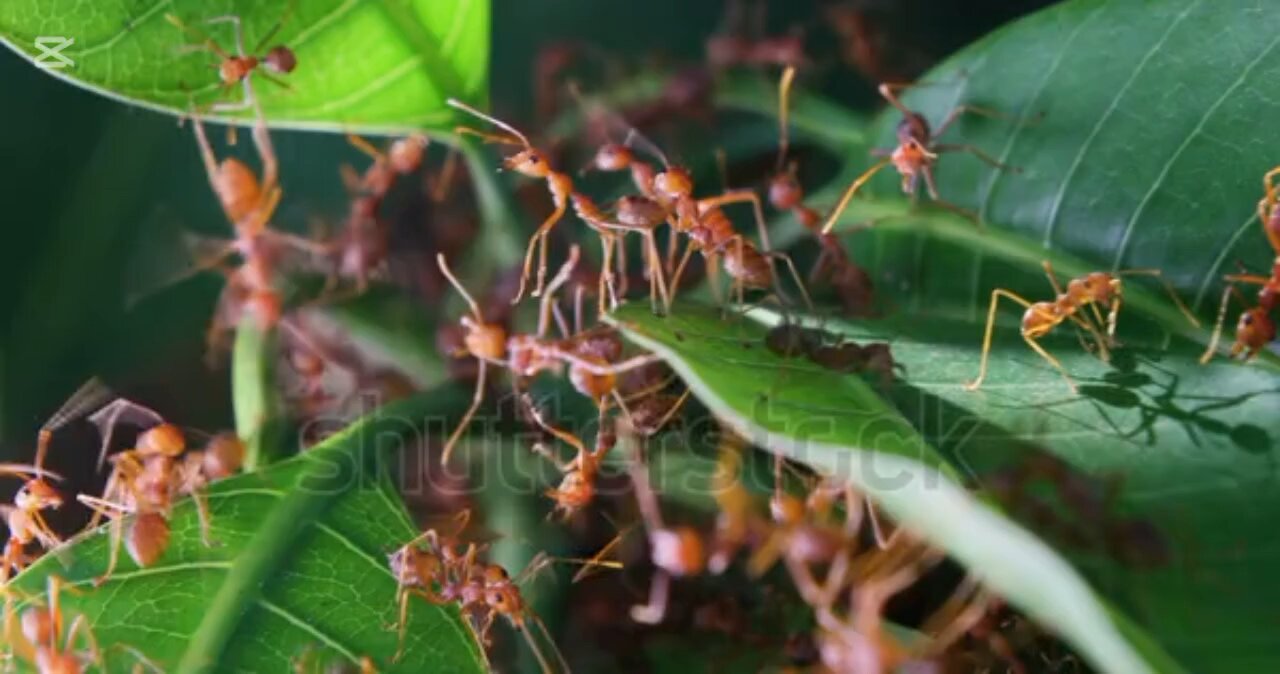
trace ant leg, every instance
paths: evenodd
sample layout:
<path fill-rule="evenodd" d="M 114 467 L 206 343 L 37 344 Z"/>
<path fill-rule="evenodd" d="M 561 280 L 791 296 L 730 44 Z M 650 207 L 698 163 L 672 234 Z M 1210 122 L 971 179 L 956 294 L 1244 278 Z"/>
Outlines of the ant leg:
<path fill-rule="evenodd" d="M 597 285 L 597 312 L 601 315 L 606 314 L 606 307 L 616 307 L 617 303 L 615 292 L 613 268 L 614 264 L 613 258 L 616 247 L 613 236 L 600 232 L 602 260 L 602 266 Z"/>
<path fill-rule="evenodd" d="M 680 281 L 686 266 L 690 259 L 694 251 L 694 242 L 690 240 L 681 259 L 679 264 L 675 269 L 671 278 L 670 289 L 668 299 L 667 312 L 670 313 L 671 308 L 671 304 L 678 292 Z M 675 240 L 674 232 L 671 240 Z"/>
<path fill-rule="evenodd" d="M 765 252 L 766 256 L 779 259 L 787 266 L 800 293 L 808 310 L 813 312 L 814 306 L 810 296 L 805 286 L 791 257 L 785 253 L 781 252 Z"/>
<path fill-rule="evenodd" d="M 459 424 L 447 440 L 441 456 L 441 465 L 446 466 L 456 444 L 476 413 L 483 400 L 486 382 L 486 368 L 487 362 L 483 359 L 477 359 L 478 367 L 477 380 L 472 402 Z"/>
<path fill-rule="evenodd" d="M 1016 121 L 1016 117 L 1001 111 L 983 107 L 965 104 L 955 107 L 935 130 L 931 135 L 935 138 L 942 136 L 949 128 L 965 114 L 971 114 L 983 117 L 1007 121 Z"/>
<path fill-rule="evenodd" d="M 353 133 L 346 133 L 346 141 L 356 149 L 370 157 L 377 163 L 385 162 L 388 159 L 384 153 L 364 138 Z"/>
<path fill-rule="evenodd" d="M 397 589 L 398 609 L 398 618 L 395 626 L 397 633 L 397 648 L 391 660 L 394 664 L 403 656 L 407 631 L 407 624 L 410 595 L 409 588 L 401 584 Z"/>
<path fill-rule="evenodd" d="M 966 152 L 973 155 L 982 161 L 997 169 L 1010 171 L 1016 173 L 1021 172 L 1021 168 L 1007 164 L 1001 162 L 977 147 L 969 144 L 939 144 L 932 147 L 930 150 L 936 153 L 951 152 Z"/>
<path fill-rule="evenodd" d="M 644 605 L 635 605 L 631 607 L 630 615 L 635 622 L 652 625 L 660 623 L 664 617 L 669 596 L 670 577 L 665 571 L 656 570 L 651 581 L 650 594 L 648 603 Z"/>
<path fill-rule="evenodd" d="M 109 556 L 107 568 L 103 574 L 94 579 L 94 586 L 99 587 L 105 583 L 114 572 L 118 562 L 120 549 L 123 545 L 124 525 L 124 516 L 129 510 L 119 505 L 81 494 L 76 499 L 96 512 L 111 518 L 109 538 Z"/>
<path fill-rule="evenodd" d="M 1024 335 L 1024 340 L 1028 345 L 1057 369 L 1066 380 L 1070 388 L 1073 393 L 1077 392 L 1077 386 L 1060 362 L 1045 349 L 1035 340 Z"/>
<path fill-rule="evenodd" d="M 657 246 L 655 233 L 650 229 L 642 233 L 645 240 L 649 264 L 649 272 L 651 284 L 651 306 L 654 313 L 659 313 L 659 299 L 663 307 L 669 307 L 671 303 L 671 295 L 666 283 Z"/>
<path fill-rule="evenodd" d="M 871 177 L 890 164 L 891 159 L 886 157 L 877 162 L 851 182 L 830 214 L 820 231 L 824 234 L 828 234 L 832 229 L 849 204 L 856 193 Z"/>
<path fill-rule="evenodd" d="M 548 330 L 552 312 L 552 308 L 556 293 L 569 279 L 577 263 L 580 253 L 576 244 L 570 248 L 569 258 L 561 267 L 540 299 L 539 308 L 539 318 L 537 326 L 537 334 L 539 338 L 545 337 Z"/>
<path fill-rule="evenodd" d="M 1215 353 L 1223 330 L 1224 322 L 1232 295 L 1236 292 L 1235 287 L 1229 284 L 1223 293 L 1214 327 L 1208 347 L 1198 361 L 1203 365 L 1208 364 Z"/>
<path fill-rule="evenodd" d="M 235 41 L 239 57 L 245 58 L 249 56 L 244 43 L 240 17 L 236 15 L 224 15 L 205 20 L 206 24 L 228 23 L 232 24 Z"/>
<path fill-rule="evenodd" d="M 616 241 L 617 247 L 615 257 L 618 268 L 618 277 L 616 293 L 618 297 L 625 297 L 629 291 L 629 280 L 628 261 L 623 238 L 619 237 Z"/>
<path fill-rule="evenodd" d="M 552 214 L 544 221 L 530 238 L 526 249 L 520 286 L 512 304 L 518 304 L 523 297 L 527 287 L 528 278 L 531 274 L 536 245 L 538 249 L 540 263 L 536 285 L 531 295 L 535 297 L 541 296 L 545 283 L 547 256 L 547 236 L 552 228 L 562 217 L 566 213 L 567 205 L 567 200 L 557 200 L 558 202 Z"/>
<path fill-rule="evenodd" d="M 915 113 L 904 105 L 897 97 L 894 92 L 904 90 L 910 87 L 911 83 L 881 83 L 878 88 L 880 95 L 895 108 L 905 115 L 911 115 Z"/>
<path fill-rule="evenodd" d="M 72 622 L 68 629 L 65 641 L 64 651 L 68 652 L 73 649 L 76 637 L 82 634 L 84 639 L 87 643 L 88 651 L 91 655 L 91 661 L 99 667 L 103 664 L 102 652 L 84 614 L 79 614 Z"/>
<path fill-rule="evenodd" d="M 997 289 L 992 292 L 984 336 L 978 377 L 964 386 L 968 390 L 977 390 L 985 378 L 986 374 L 989 354 L 993 335 L 994 323 L 1000 297 L 1006 297 L 1020 304 L 1025 308 L 1030 308 L 1031 302 L 1012 292 L 1004 289 Z"/>
<path fill-rule="evenodd" d="M 281 29 L 296 8 L 296 0 L 289 0 L 285 10 L 276 22 L 259 40 L 253 49 L 253 53 L 260 53 L 270 41 Z"/>
<path fill-rule="evenodd" d="M 212 547 L 219 544 L 213 540 L 210 535 L 211 527 L 211 521 L 207 499 L 201 490 L 197 489 L 193 489 L 190 493 L 195 507 L 199 524 L 202 544 L 206 547 Z"/>
<path fill-rule="evenodd" d="M 456 149 L 449 149 L 439 176 L 430 182 L 430 198 L 433 203 L 443 203 L 450 192 L 457 173 L 460 154 Z"/>

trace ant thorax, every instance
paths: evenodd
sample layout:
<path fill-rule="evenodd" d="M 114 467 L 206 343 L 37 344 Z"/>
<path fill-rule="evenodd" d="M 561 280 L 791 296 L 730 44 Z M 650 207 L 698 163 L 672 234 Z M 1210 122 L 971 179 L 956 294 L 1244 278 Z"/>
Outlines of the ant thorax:
<path fill-rule="evenodd" d="M 537 337 L 530 335 L 514 335 L 506 342 L 506 348 L 509 356 L 508 365 L 513 374 L 522 377 L 529 377 L 534 376 L 541 372 L 547 371 L 558 373 L 563 370 L 563 362 L 549 355 L 544 345 Z"/>
<path fill-rule="evenodd" d="M 1061 322 L 1064 318 L 1074 310 L 1071 306 L 1064 306 L 1059 303 L 1051 302 L 1036 302 L 1029 306 L 1023 316 L 1021 324 L 1022 331 L 1025 336 L 1033 339 L 1045 335 Z"/>

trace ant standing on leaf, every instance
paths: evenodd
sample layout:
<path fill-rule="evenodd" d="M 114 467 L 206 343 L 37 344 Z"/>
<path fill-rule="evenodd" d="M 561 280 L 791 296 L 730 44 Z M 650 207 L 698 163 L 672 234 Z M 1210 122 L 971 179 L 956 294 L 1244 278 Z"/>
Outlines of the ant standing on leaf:
<path fill-rule="evenodd" d="M 1280 166 L 1267 172 L 1263 178 L 1265 195 L 1258 204 L 1259 219 L 1270 244 L 1276 254 L 1270 275 L 1246 274 L 1235 274 L 1224 277 L 1229 284 L 1223 294 L 1217 319 L 1210 343 L 1200 360 L 1201 364 L 1207 364 L 1216 352 L 1231 295 L 1240 296 L 1233 283 L 1243 283 L 1260 286 L 1257 305 L 1242 312 L 1237 323 L 1236 337 L 1230 349 L 1230 356 L 1249 360 L 1277 337 L 1276 323 L 1272 315 L 1280 304 L 1280 200 L 1273 180 L 1280 172 Z"/>
<path fill-rule="evenodd" d="M 146 427 L 130 448 L 111 457 L 113 468 L 100 498 L 82 494 L 76 498 L 95 512 L 93 524 L 103 515 L 111 519 L 111 543 L 107 569 L 94 583 L 101 586 L 114 573 L 122 544 L 138 566 L 145 567 L 155 563 L 167 548 L 170 534 L 169 518 L 176 496 L 191 495 L 200 525 L 202 543 L 209 547 L 215 544 L 210 535 L 210 517 L 203 491 L 209 482 L 231 475 L 240 469 L 244 456 L 244 444 L 232 434 L 216 434 L 201 451 L 188 451 L 185 435 L 176 425 L 167 422 L 155 411 L 123 398 L 111 402 L 89 418 L 99 427 L 104 439 L 98 463 L 102 465 L 118 424 L 127 423 Z M 132 513 L 135 517 L 126 525 L 123 517 Z"/>
<path fill-rule="evenodd" d="M 11 573 L 19 572 L 30 562 L 26 548 L 34 541 L 47 550 L 62 542 L 44 518 L 42 512 L 49 509 L 58 509 L 63 503 L 63 497 L 49 480 L 62 480 L 60 476 L 46 469 L 45 464 L 55 430 L 100 404 L 108 393 L 97 379 L 91 379 L 79 388 L 42 426 L 38 432 L 34 463 L 30 465 L 22 464 L 0 463 L 0 474 L 21 477 L 25 482 L 14 496 L 12 505 L 0 505 L 0 512 L 4 517 L 9 534 L 0 563 L 0 588 L 7 584 Z"/>
<path fill-rule="evenodd" d="M 977 223 L 977 215 L 940 198 L 932 169 L 940 154 L 950 152 L 967 152 L 997 169 L 1019 173 L 1021 169 L 1003 164 L 973 145 L 938 143 L 937 139 L 966 113 L 1001 119 L 1008 118 L 1002 113 L 971 105 L 962 105 L 953 109 L 935 131 L 931 129 L 928 121 L 923 115 L 908 108 L 899 100 L 894 92 L 909 86 L 883 83 L 879 87 L 880 94 L 904 116 L 896 131 L 898 145 L 891 150 L 873 149 L 871 155 L 884 157 L 851 183 L 822 227 L 823 235 L 830 232 L 856 193 L 871 177 L 891 163 L 901 175 L 901 190 L 914 200 L 917 196 L 920 179 L 923 177 L 929 196 L 938 206 L 958 213 Z"/>
<path fill-rule="evenodd" d="M 253 105 L 253 94 L 249 79 L 256 72 L 264 79 L 287 90 L 290 85 L 272 75 L 284 75 L 293 72 L 297 64 L 296 54 L 285 45 L 275 45 L 263 55 L 262 49 L 280 30 L 293 11 L 295 0 L 291 0 L 281 19 L 264 34 L 252 51 L 246 50 L 240 17 L 233 15 L 216 17 L 206 20 L 206 24 L 228 23 L 232 25 L 235 37 L 236 55 L 230 54 L 204 33 L 187 25 L 175 15 L 166 13 L 166 19 L 176 27 L 198 40 L 198 44 L 185 46 L 183 51 L 209 51 L 221 59 L 217 67 L 223 91 L 228 91 L 238 84 L 242 85 L 244 93 L 243 99 L 235 103 L 216 103 L 211 107 L 216 111 L 243 110 Z"/>
<path fill-rule="evenodd" d="M 1064 290 L 1060 285 L 1047 259 L 1042 264 L 1057 297 L 1052 301 L 1032 302 L 1009 290 L 1002 288 L 993 289 L 984 336 L 978 377 L 964 386 L 969 390 L 978 390 L 985 378 L 999 300 L 1003 297 L 1014 301 L 1026 308 L 1021 324 L 1021 335 L 1028 346 L 1057 369 L 1065 378 L 1073 393 L 1077 390 L 1075 384 L 1058 359 L 1052 356 L 1038 341 L 1064 322 L 1070 322 L 1091 336 L 1103 362 L 1108 362 L 1123 294 L 1121 277 L 1126 275 L 1161 276 L 1159 269 L 1136 269 L 1111 272 L 1094 272 L 1069 281 Z M 1165 290 L 1191 324 L 1198 327 L 1199 322 L 1183 303 L 1172 286 L 1161 278 Z M 1092 319 L 1081 315 L 1086 306 L 1092 312 Z M 1098 306 L 1107 306 L 1107 314 L 1104 320 Z"/>

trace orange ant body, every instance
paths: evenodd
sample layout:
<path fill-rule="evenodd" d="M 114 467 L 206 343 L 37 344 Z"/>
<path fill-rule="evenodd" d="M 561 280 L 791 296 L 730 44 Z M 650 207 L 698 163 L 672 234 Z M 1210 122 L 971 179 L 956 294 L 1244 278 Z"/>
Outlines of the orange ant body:
<path fill-rule="evenodd" d="M 475 109 L 451 97 L 447 102 L 450 106 L 490 123 L 506 132 L 502 134 L 487 133 L 466 127 L 457 127 L 454 132 L 464 135 L 474 135 L 486 141 L 524 147 L 521 151 L 503 160 L 503 166 L 527 177 L 545 181 L 552 198 L 554 209 L 530 238 L 525 255 L 520 289 L 512 303 L 517 303 L 523 297 L 532 268 L 535 245 L 539 252 L 539 266 L 536 286 L 532 293 L 535 297 L 540 295 L 544 287 L 547 267 L 548 237 L 551 230 L 565 215 L 573 188 L 573 182 L 571 177 L 554 169 L 546 154 L 531 145 L 527 137 L 513 126 Z"/>
<path fill-rule="evenodd" d="M 92 379 L 77 390 L 42 426 L 38 433 L 34 463 L 32 465 L 0 463 L 0 475 L 14 475 L 24 479 L 24 483 L 14 496 L 12 505 L 0 505 L 9 534 L 0 563 L 0 588 L 7 583 L 11 572 L 20 572 L 28 562 L 27 547 L 35 541 L 47 550 L 62 542 L 42 516 L 44 510 L 60 508 L 64 501 L 62 496 L 49 480 L 61 480 L 60 476 L 45 469 L 44 465 L 56 429 L 100 403 L 107 391 L 98 380 Z"/>
<path fill-rule="evenodd" d="M 1162 273 L 1155 269 L 1124 270 L 1115 272 L 1094 272 L 1069 281 L 1065 289 L 1060 286 L 1050 263 L 1044 260 L 1043 266 L 1057 297 L 1052 301 L 1031 302 L 1007 289 L 997 288 L 992 293 L 986 326 L 978 377 L 964 386 L 969 390 L 977 390 L 985 378 L 998 302 L 1003 297 L 1013 300 L 1026 308 L 1021 324 L 1021 334 L 1027 345 L 1056 368 L 1067 381 L 1072 391 L 1076 391 L 1076 385 L 1060 362 L 1039 344 L 1039 340 L 1063 323 L 1069 321 L 1093 337 L 1101 359 L 1106 363 L 1109 359 L 1109 351 L 1114 339 L 1117 318 L 1122 302 L 1122 275 L 1142 275 L 1159 277 Z M 1162 279 L 1165 290 L 1192 324 L 1198 326 L 1198 321 L 1184 305 L 1172 287 Z M 1086 307 L 1090 309 L 1099 326 L 1080 315 Z M 1100 305 L 1108 308 L 1105 323 L 1098 309 Z"/>
<path fill-rule="evenodd" d="M 47 606 L 32 606 L 23 611 L 20 621 L 20 631 L 6 615 L 4 640 L 21 657 L 29 662 L 41 674 L 80 674 L 90 665 L 100 668 L 104 666 L 102 655 L 84 615 L 78 615 L 64 632 L 63 619 L 59 596 L 62 589 L 62 582 L 58 577 L 50 575 L 47 581 Z M 85 651 L 75 650 L 78 637 L 85 641 Z"/>
<path fill-rule="evenodd" d="M 411 174 L 422 165 L 429 141 L 424 135 L 415 134 L 395 140 L 385 153 L 358 136 L 348 135 L 351 144 L 374 160 L 362 175 L 356 175 L 349 167 L 344 166 L 343 177 L 352 198 L 343 232 L 336 242 L 328 246 L 334 255 L 335 275 L 355 278 L 355 292 L 361 293 L 366 289 L 371 272 L 385 260 L 388 252 L 388 231 L 378 215 L 378 210 L 397 177 Z"/>
<path fill-rule="evenodd" d="M 468 304 L 472 313 L 459 319 L 464 331 L 460 353 L 476 358 L 479 365 L 476 387 L 471 404 L 457 427 L 447 440 L 442 455 L 442 463 L 447 463 L 453 449 L 483 401 L 487 365 L 493 365 L 509 369 L 515 377 L 527 378 L 549 370 L 559 370 L 567 363 L 570 368 L 570 379 L 577 389 L 602 408 L 615 391 L 617 374 L 655 362 L 655 356 L 638 356 L 616 364 L 605 361 L 599 354 L 578 352 L 582 344 L 571 339 L 561 342 L 544 338 L 552 308 L 552 302 L 556 289 L 567 281 L 578 256 L 577 248 L 573 247 L 569 261 L 563 266 L 542 298 L 538 335 L 509 334 L 503 326 L 486 321 L 477 303 L 451 272 L 442 254 L 438 254 L 437 261 L 442 273 Z"/>
<path fill-rule="evenodd" d="M 97 586 L 105 583 L 115 570 L 122 545 L 138 566 L 145 567 L 155 563 L 167 548 L 170 533 L 169 518 L 175 497 L 190 494 L 194 503 L 204 544 L 210 547 L 210 515 L 202 490 L 212 481 L 231 475 L 240 469 L 244 458 L 244 444 L 232 434 L 220 434 L 212 437 L 203 450 L 189 450 L 182 430 L 166 421 L 155 411 L 124 399 L 118 399 L 95 413 L 90 419 L 98 424 L 104 438 L 99 460 L 100 467 L 109 448 L 116 424 L 124 422 L 150 426 L 137 436 L 132 448 L 111 456 L 113 469 L 100 498 L 80 494 L 78 500 L 95 511 L 94 520 L 104 515 L 111 519 L 111 542 L 107 570 L 94 581 Z M 126 525 L 123 516 L 131 513 L 135 517 Z"/>
<path fill-rule="evenodd" d="M 933 168 L 940 154 L 947 152 L 968 152 L 994 168 L 1016 172 L 1020 169 L 1003 164 L 973 145 L 938 143 L 937 138 L 944 134 L 963 114 L 970 113 L 990 117 L 1004 117 L 1001 113 L 970 105 L 961 105 L 952 110 L 936 130 L 932 130 L 928 121 L 923 115 L 908 108 L 893 93 L 904 86 L 881 83 L 878 91 L 891 105 L 902 113 L 903 117 L 896 130 L 898 144 L 893 150 L 873 149 L 871 155 L 884 157 L 851 182 L 822 228 L 823 235 L 830 232 L 858 190 L 873 176 L 891 163 L 900 174 L 902 191 L 914 199 L 918 193 L 919 183 L 922 177 L 931 200 L 942 207 L 960 213 L 973 220 L 977 219 L 976 215 L 941 199 L 938 193 Z"/>
<path fill-rule="evenodd" d="M 517 578 L 513 579 L 502 566 L 477 561 L 481 548 L 474 543 L 462 547 L 454 536 L 442 536 L 434 529 L 429 529 L 389 555 L 388 565 L 397 582 L 398 621 L 396 625 L 400 644 L 395 660 L 402 654 L 406 629 L 409 596 L 416 595 L 434 604 L 456 604 L 464 614 L 470 614 L 479 626 L 468 623 L 475 631 L 478 641 L 486 646 L 489 642 L 488 634 L 497 616 L 503 616 L 522 634 L 544 673 L 553 670 L 530 628 L 535 628 L 552 651 L 564 671 L 569 670 L 545 625 L 527 604 L 519 588 L 519 584 L 555 560 L 542 554 L 536 555 Z M 460 515 L 459 531 L 464 527 L 470 513 L 464 510 Z"/>
<path fill-rule="evenodd" d="M 733 279 L 739 303 L 745 290 L 774 288 L 782 297 L 771 260 L 778 257 L 788 266 L 807 305 L 811 306 L 807 292 L 790 258 L 782 253 L 771 251 L 760 196 L 750 190 L 731 190 L 713 197 L 695 198 L 693 177 L 686 169 L 671 164 L 657 147 L 633 129 L 629 134 L 627 144 L 607 143 L 599 148 L 590 166 L 601 171 L 630 171 L 634 183 L 644 197 L 666 209 L 666 219 L 676 232 L 686 234 L 691 241 L 668 283 L 668 298 L 674 298 L 685 266 L 696 247 L 707 258 L 710 269 L 716 269 L 721 256 L 724 271 Z M 752 205 L 763 250 L 737 232 L 722 207 L 734 203 L 748 203 Z M 637 158 L 629 145 L 633 140 L 644 144 L 648 150 L 663 161 L 664 169 L 660 171 Z M 656 227 L 655 219 L 646 214 L 643 221 Z M 633 201 L 638 206 L 645 202 Z"/>
<path fill-rule="evenodd" d="M 740 3 L 735 1 L 727 7 L 726 18 L 727 30 L 713 35 L 706 40 L 706 55 L 708 64 L 712 69 L 721 70 L 736 66 L 758 67 L 777 66 L 793 67 L 805 63 L 803 31 L 797 28 L 783 35 L 753 37 L 750 33 L 760 34 L 765 23 L 767 7 L 762 3 L 757 6 L 753 31 L 742 30 L 746 23 Z"/>
<path fill-rule="evenodd" d="M 641 456 L 641 445 L 629 436 L 627 441 L 632 442 L 631 475 L 639 509 L 648 534 L 650 558 L 655 568 L 651 583 L 647 604 L 631 606 L 631 618 L 637 622 L 648 624 L 659 624 L 664 618 L 669 598 L 671 579 L 700 575 L 708 565 L 708 546 L 699 532 L 690 526 L 666 526 L 663 521 L 657 498 L 649 483 L 647 468 Z"/>
<path fill-rule="evenodd" d="M 252 103 L 253 95 L 249 79 L 255 71 L 263 78 L 287 90 L 289 85 L 273 76 L 290 74 L 297 66 L 296 54 L 285 45 L 275 45 L 263 54 L 259 55 L 268 42 L 276 35 L 293 9 L 292 0 L 285 14 L 260 40 L 253 50 L 247 50 L 245 46 L 240 17 L 232 15 L 217 17 L 206 20 L 205 24 L 230 23 L 233 28 L 236 50 L 234 55 L 227 52 L 212 39 L 196 29 L 188 26 L 173 14 L 167 14 L 166 18 L 171 24 L 196 38 L 201 43 L 184 48 L 209 51 L 221 59 L 216 69 L 225 92 L 240 83 L 244 90 L 244 99 L 238 103 L 219 103 L 212 106 L 216 110 L 237 110 L 249 107 Z"/>
<path fill-rule="evenodd" d="M 1279 199 L 1273 180 L 1280 172 L 1279 166 L 1267 172 L 1263 178 L 1265 195 L 1258 204 L 1258 215 L 1267 238 L 1276 255 L 1270 275 L 1246 274 L 1236 274 L 1225 276 L 1228 286 L 1223 295 L 1216 323 L 1209 346 L 1200 359 L 1202 364 L 1209 362 L 1216 351 L 1230 297 L 1238 292 L 1233 284 L 1237 282 L 1260 286 L 1256 306 L 1247 309 L 1241 313 L 1237 323 L 1236 336 L 1230 350 L 1230 356 L 1249 360 L 1277 338 L 1277 328 L 1273 315 L 1280 304 L 1280 210 L 1277 206 Z"/>

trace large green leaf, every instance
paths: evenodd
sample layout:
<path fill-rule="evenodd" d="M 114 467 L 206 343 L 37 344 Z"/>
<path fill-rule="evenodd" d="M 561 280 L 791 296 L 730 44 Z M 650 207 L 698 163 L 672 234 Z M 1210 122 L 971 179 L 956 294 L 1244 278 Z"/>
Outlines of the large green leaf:
<path fill-rule="evenodd" d="M 80 0 L 16 0 L 0 5 L 0 40 L 39 64 L 55 62 L 35 45 L 38 38 L 57 37 L 75 40 L 60 52 L 74 64 L 47 72 L 118 99 L 172 113 L 186 113 L 192 94 L 198 104 L 240 100 L 240 88 L 225 93 L 212 66 L 217 58 L 207 52 L 181 53 L 179 46 L 197 41 L 164 19 L 167 13 L 209 34 L 228 52 L 235 44 L 230 23 L 205 25 L 207 19 L 230 15 L 240 16 L 247 50 L 252 48 L 277 23 L 285 19 L 272 44 L 285 44 L 295 52 L 298 64 L 295 72 L 283 76 L 290 89 L 275 86 L 255 75 L 254 88 L 273 124 L 284 126 L 389 132 L 425 128 L 446 128 L 453 117 L 443 101 L 450 96 L 474 100 L 483 96 L 487 85 L 490 7 L 488 0 L 299 0 L 202 2 L 198 0 L 116 0 L 105 3 L 87 3 Z"/>
<path fill-rule="evenodd" d="M 924 78 L 928 84 L 908 91 L 903 100 L 937 125 L 957 104 L 981 105 L 1021 118 L 1021 123 L 966 116 L 941 140 L 974 145 L 1021 171 L 997 171 L 966 154 L 943 154 L 938 163 L 939 190 L 945 199 L 978 212 L 988 229 L 1015 235 L 1025 247 L 1068 252 L 1096 269 L 1159 267 L 1206 316 L 1216 309 L 1222 274 L 1236 272 L 1237 262 L 1258 270 L 1268 269 L 1271 258 L 1255 214 L 1263 173 L 1280 160 L 1265 121 L 1280 112 L 1280 101 L 1265 93 L 1280 70 L 1280 16 L 1258 0 L 1170 0 L 1153 4 L 1072 0 L 1026 18 L 973 45 Z M 975 317 L 984 310 L 992 287 L 1010 284 L 1010 267 L 977 236 L 959 253 L 946 241 L 888 233 L 859 235 L 849 241 L 922 307 L 942 303 Z M 892 129 L 901 115 L 889 108 L 879 121 L 878 147 L 892 147 Z M 869 185 L 868 195 L 898 195 L 897 179 L 887 171 Z M 1017 287 L 1043 295 L 1047 287 L 1038 271 L 1014 281 Z M 864 168 L 871 160 L 858 158 L 853 168 Z"/>
<path fill-rule="evenodd" d="M 1139 633 L 1127 635 L 1128 625 L 1110 618 L 1106 604 L 1060 556 L 1023 528 L 992 509 L 960 484 L 955 473 L 898 412 L 888 405 L 861 379 L 819 368 L 801 359 L 781 357 L 764 346 L 765 328 L 742 319 L 726 324 L 714 309 L 686 303 L 677 306 L 668 318 L 656 317 L 640 304 L 625 305 L 611 317 L 631 340 L 663 356 L 711 411 L 754 443 L 853 482 L 902 523 L 947 550 L 994 589 L 1044 623 L 1057 629 L 1096 665 L 1113 672 L 1178 671 L 1175 665 Z"/>
<path fill-rule="evenodd" d="M 172 540 L 156 564 L 140 570 L 125 556 L 111 580 L 95 590 L 91 581 L 104 571 L 109 539 L 105 528 L 87 533 L 42 558 L 13 582 L 19 593 L 41 593 L 46 575 L 57 574 L 80 590 L 63 598 L 69 615 L 84 614 L 101 645 L 126 644 L 139 649 L 167 671 L 292 671 L 292 660 L 308 657 L 355 663 L 367 655 L 381 672 L 486 671 L 484 655 L 455 610 L 415 600 L 410 613 L 406 654 L 395 664 L 395 581 L 387 567 L 385 555 L 417 534 L 397 496 L 384 477 L 385 462 L 376 461 L 428 424 L 458 418 L 469 396 L 451 387 L 389 405 L 303 454 L 260 471 L 214 483 L 208 494 L 215 546 L 202 545 L 194 506 L 188 498 L 177 505 L 172 516 Z M 109 671 L 129 671 L 133 661 L 123 650 L 107 650 Z"/>

